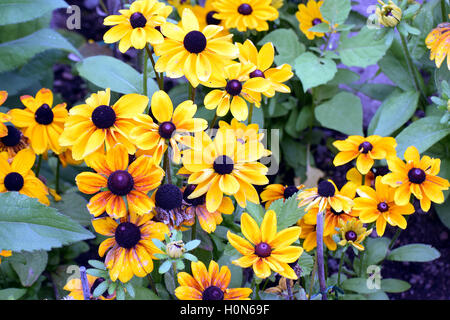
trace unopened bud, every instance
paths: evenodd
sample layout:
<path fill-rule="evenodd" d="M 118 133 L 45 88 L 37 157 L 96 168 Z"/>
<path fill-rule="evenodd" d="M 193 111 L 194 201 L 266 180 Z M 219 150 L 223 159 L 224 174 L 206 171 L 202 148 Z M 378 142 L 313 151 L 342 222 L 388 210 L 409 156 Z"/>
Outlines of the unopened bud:
<path fill-rule="evenodd" d="M 394 3 L 390 0 L 387 5 L 382 0 L 378 0 L 378 1 L 382 7 L 377 7 L 376 11 L 376 15 L 378 19 L 379 23 L 386 27 L 394 27 L 400 22 L 402 15 L 402 10 Z"/>
<path fill-rule="evenodd" d="M 186 250 L 184 247 L 184 242 L 181 240 L 179 241 L 172 242 L 167 245 L 167 250 L 166 250 L 169 257 L 175 259 L 180 258 Z"/>

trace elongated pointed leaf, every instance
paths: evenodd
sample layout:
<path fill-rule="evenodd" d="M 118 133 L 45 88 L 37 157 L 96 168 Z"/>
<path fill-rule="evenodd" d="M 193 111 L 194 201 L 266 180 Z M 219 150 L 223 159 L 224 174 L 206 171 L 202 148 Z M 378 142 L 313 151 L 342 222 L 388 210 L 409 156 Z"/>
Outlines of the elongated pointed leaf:
<path fill-rule="evenodd" d="M 68 5 L 65 1 L 61 0 L 2 0 L 0 3 L 0 25 L 14 24 L 18 23 L 32 20 L 41 16 L 49 12 L 58 8 L 67 7 Z"/>

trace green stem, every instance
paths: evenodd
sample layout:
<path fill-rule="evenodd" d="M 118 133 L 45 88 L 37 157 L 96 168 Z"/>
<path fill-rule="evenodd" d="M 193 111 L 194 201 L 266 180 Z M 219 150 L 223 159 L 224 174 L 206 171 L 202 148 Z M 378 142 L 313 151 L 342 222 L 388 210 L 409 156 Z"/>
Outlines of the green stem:
<path fill-rule="evenodd" d="M 147 65 L 148 55 L 147 51 L 144 51 L 143 58 L 143 94 L 146 95 L 147 95 L 148 90 L 148 86 L 147 81 L 148 81 L 147 72 L 148 70 Z"/>
<path fill-rule="evenodd" d="M 251 104 L 250 105 L 248 117 L 248 124 L 251 124 L 252 122 L 252 118 L 254 105 L 253 103 Z"/>
<path fill-rule="evenodd" d="M 155 62 L 153 58 L 153 55 L 148 45 L 147 44 L 145 48 L 147 53 L 147 54 L 150 59 L 155 75 L 158 85 L 158 86 L 160 90 L 164 90 L 163 81 L 163 76 L 156 71 L 155 66 Z"/>
<path fill-rule="evenodd" d="M 176 262 L 173 262 L 172 265 L 173 274 L 174 288 L 177 288 L 177 282 L 176 278 L 177 272 Z"/>
<path fill-rule="evenodd" d="M 164 161 L 163 168 L 166 173 L 167 182 L 168 184 L 172 184 L 171 172 L 170 163 L 169 155 L 168 151 L 167 151 L 164 156 Z"/>
<path fill-rule="evenodd" d="M 263 291 L 264 291 L 269 281 L 269 278 L 267 278 L 263 285 L 262 289 L 260 290 Z"/>
<path fill-rule="evenodd" d="M 195 216 L 194 220 L 195 219 L 193 226 L 192 224 L 191 235 L 191 240 L 195 240 L 196 238 L 197 220 Z"/>
<path fill-rule="evenodd" d="M 57 157 L 56 174 L 55 187 L 55 191 L 58 195 L 60 191 L 59 179 L 60 177 L 60 166 L 61 162 L 58 156 Z"/>
<path fill-rule="evenodd" d="M 320 211 L 317 215 L 317 223 L 316 227 L 317 237 L 317 250 L 318 272 L 320 291 L 322 295 L 322 300 L 327 300 L 326 287 L 325 273 L 324 266 L 323 243 L 324 221 L 324 211 Z"/>
<path fill-rule="evenodd" d="M 193 87 L 191 83 L 189 83 L 189 94 L 190 100 L 192 100 L 195 104 L 195 100 L 196 88 Z"/>
<path fill-rule="evenodd" d="M 317 255 L 317 250 L 315 254 L 314 264 L 311 276 L 309 292 L 308 300 L 310 300 L 312 296 L 313 284 L 314 286 L 315 278 L 315 274 L 318 266 Z"/>
<path fill-rule="evenodd" d="M 158 295 L 155 285 L 155 284 L 152 277 L 150 273 L 147 276 L 147 278 L 149 282 L 151 289 L 156 295 Z"/>
<path fill-rule="evenodd" d="M 344 251 L 344 248 L 341 254 L 339 266 L 338 273 L 337 284 L 339 288 L 340 286 L 340 278 L 343 264 L 344 260 L 345 249 Z"/>
<path fill-rule="evenodd" d="M 442 22 L 446 22 L 447 21 L 446 4 L 446 0 L 441 0 L 440 3 L 442 18 Z"/>
<path fill-rule="evenodd" d="M 102 8 L 104 12 L 108 14 L 109 13 L 107 8 L 103 0 L 100 0 L 99 3 Z"/>
<path fill-rule="evenodd" d="M 43 154 L 39 155 L 38 160 L 37 167 L 36 165 L 35 173 L 36 177 L 40 178 L 39 177 L 39 174 L 41 166 L 42 160 L 42 155 Z"/>
<path fill-rule="evenodd" d="M 209 133 L 211 134 L 214 127 L 216 123 L 218 116 L 217 118 L 217 114 L 215 114 L 213 119 L 212 119 L 211 123 L 209 127 L 210 128 Z"/>
<path fill-rule="evenodd" d="M 388 250 L 391 250 L 395 243 L 395 242 L 398 238 L 403 230 L 404 229 L 398 228 L 388 247 Z M 406 216 L 405 218 L 406 222 L 409 218 L 409 216 Z"/>

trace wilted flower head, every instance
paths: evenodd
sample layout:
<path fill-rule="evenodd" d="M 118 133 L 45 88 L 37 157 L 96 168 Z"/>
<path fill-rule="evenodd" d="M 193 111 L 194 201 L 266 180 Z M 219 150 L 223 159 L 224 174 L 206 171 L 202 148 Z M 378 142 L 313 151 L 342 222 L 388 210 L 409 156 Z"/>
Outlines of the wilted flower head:
<path fill-rule="evenodd" d="M 387 4 L 380 0 L 377 1 L 383 6 L 381 8 L 377 6 L 376 13 L 379 23 L 386 27 L 394 27 L 400 22 L 402 15 L 402 11 L 394 2 L 390 0 Z"/>

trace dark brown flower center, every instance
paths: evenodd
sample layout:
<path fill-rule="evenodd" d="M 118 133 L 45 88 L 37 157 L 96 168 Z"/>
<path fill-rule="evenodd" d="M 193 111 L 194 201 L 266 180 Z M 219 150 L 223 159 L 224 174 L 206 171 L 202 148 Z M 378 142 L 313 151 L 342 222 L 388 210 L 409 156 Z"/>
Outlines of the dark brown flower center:
<path fill-rule="evenodd" d="M 216 286 L 210 286 L 204 290 L 202 294 L 202 300 L 223 300 L 224 298 L 224 294 L 222 290 Z"/>
<path fill-rule="evenodd" d="M 43 125 L 47 125 L 52 123 L 54 118 L 54 115 L 52 110 L 49 106 L 48 104 L 44 104 L 36 110 L 35 114 L 35 118 L 36 122 Z"/>
<path fill-rule="evenodd" d="M 232 159 L 225 155 L 223 155 L 216 158 L 213 164 L 213 167 L 216 172 L 217 173 L 222 175 L 229 174 L 233 171 L 234 167 L 234 163 Z"/>
<path fill-rule="evenodd" d="M 335 189 L 334 185 L 331 182 L 323 180 L 318 184 L 318 194 L 323 197 L 333 197 L 335 193 Z"/>
<path fill-rule="evenodd" d="M 206 194 L 203 195 L 199 197 L 192 199 L 190 199 L 188 198 L 191 193 L 194 192 L 194 191 L 197 186 L 198 185 L 190 184 L 188 185 L 187 185 L 183 193 L 183 198 L 185 201 L 186 202 L 193 206 L 197 206 L 205 204 L 206 198 Z"/>
<path fill-rule="evenodd" d="M 114 195 L 123 196 L 129 194 L 133 188 L 134 184 L 134 182 L 133 178 L 129 172 L 124 170 L 117 170 L 110 175 L 107 182 L 108 188 Z"/>
<path fill-rule="evenodd" d="M 260 257 L 263 258 L 270 256 L 272 251 L 271 247 L 266 243 L 264 242 L 262 242 L 255 246 L 255 254 Z"/>
<path fill-rule="evenodd" d="M 205 49 L 207 45 L 207 40 L 203 33 L 199 31 L 193 31 L 188 32 L 185 37 L 183 42 L 185 49 L 191 53 L 195 53 L 196 54 L 200 53 L 205 50 Z"/>
<path fill-rule="evenodd" d="M 378 203 L 377 208 L 380 212 L 385 212 L 389 210 L 389 207 L 387 203 L 385 202 L 380 202 L 382 203 Z"/>
<path fill-rule="evenodd" d="M 130 222 L 123 222 L 118 225 L 115 232 L 115 239 L 118 245 L 123 248 L 130 249 L 136 246 L 136 244 L 140 241 L 141 237 L 141 233 L 139 227 L 134 224 Z"/>
<path fill-rule="evenodd" d="M 221 22 L 222 21 L 213 17 L 214 14 L 219 13 L 216 11 L 211 11 L 207 13 L 206 17 L 206 21 L 208 25 L 219 25 Z"/>
<path fill-rule="evenodd" d="M 322 23 L 322 20 L 320 18 L 316 18 L 312 21 L 312 25 L 314 26 Z"/>
<path fill-rule="evenodd" d="M 241 82 L 235 79 L 228 81 L 226 86 L 225 88 L 226 92 L 232 96 L 236 96 L 240 94 L 242 90 L 242 86 Z"/>
<path fill-rule="evenodd" d="M 9 191 L 20 191 L 24 185 L 24 180 L 22 176 L 22 175 L 16 172 L 10 172 L 5 176 L 4 181 L 5 188 Z"/>
<path fill-rule="evenodd" d="M 286 187 L 283 194 L 283 197 L 286 199 L 290 198 L 293 195 L 299 191 L 295 185 L 291 185 L 291 186 Z"/>
<path fill-rule="evenodd" d="M 347 231 L 345 234 L 345 239 L 348 241 L 355 241 L 357 238 L 357 234 L 353 231 Z"/>
<path fill-rule="evenodd" d="M 0 139 L 0 140 L 5 146 L 9 147 L 13 147 L 19 144 L 19 143 L 21 139 L 22 135 L 21 131 L 14 127 L 15 126 L 7 125 L 8 134 Z"/>
<path fill-rule="evenodd" d="M 255 70 L 249 74 L 250 79 L 251 78 L 260 77 L 265 78 L 265 76 L 263 72 L 261 70 L 257 69 Z"/>
<path fill-rule="evenodd" d="M 156 192 L 155 196 L 155 200 L 156 206 L 166 210 L 171 210 L 182 206 L 183 194 L 180 189 L 176 186 L 172 184 L 165 184 L 160 186 Z"/>
<path fill-rule="evenodd" d="M 101 129 L 105 129 L 109 128 L 114 125 L 114 124 L 116 120 L 116 113 L 110 106 L 102 105 L 94 109 L 91 116 L 92 120 L 92 121 L 97 128 Z"/>
<path fill-rule="evenodd" d="M 238 12 L 243 15 L 250 15 L 253 11 L 252 7 L 249 4 L 245 3 L 243 4 L 241 4 L 238 8 Z"/>
<path fill-rule="evenodd" d="M 358 148 L 361 153 L 366 154 L 373 149 L 373 148 L 372 144 L 366 141 L 362 143 L 361 143 Z"/>
<path fill-rule="evenodd" d="M 173 133 L 176 129 L 176 126 L 171 121 L 167 121 L 160 124 L 159 129 L 159 133 L 161 137 L 165 139 L 169 139 L 171 138 Z"/>
<path fill-rule="evenodd" d="M 422 169 L 418 168 L 411 168 L 408 173 L 408 177 L 410 181 L 411 182 L 415 184 L 420 184 L 424 182 L 426 178 L 426 174 L 425 173 Z"/>
<path fill-rule="evenodd" d="M 139 12 L 136 12 L 132 14 L 130 18 L 130 23 L 133 28 L 133 29 L 138 28 L 142 28 L 146 26 L 147 20 L 143 14 Z"/>

